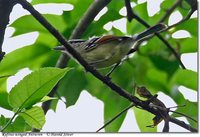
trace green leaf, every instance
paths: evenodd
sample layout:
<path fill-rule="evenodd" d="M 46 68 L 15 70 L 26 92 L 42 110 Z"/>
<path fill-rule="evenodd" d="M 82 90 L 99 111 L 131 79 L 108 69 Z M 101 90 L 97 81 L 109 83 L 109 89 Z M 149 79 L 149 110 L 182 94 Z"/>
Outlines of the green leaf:
<path fill-rule="evenodd" d="M 197 0 L 184 0 L 191 6 L 192 10 L 197 10 L 198 3 Z"/>
<path fill-rule="evenodd" d="M 70 24 L 75 24 L 73 23 L 77 24 L 80 19 L 86 11 L 91 3 L 94 1 L 92 0 L 82 0 L 84 1 L 76 0 L 67 0 L 67 3 L 73 4 L 74 8 L 73 10 L 68 12 L 65 12 L 64 11 L 63 17 L 65 18 L 63 18 L 65 21 L 65 23 Z M 64 14 L 68 14 L 66 17 Z"/>
<path fill-rule="evenodd" d="M 31 130 L 27 124 L 25 123 L 24 119 L 20 116 L 18 116 L 13 123 L 12 123 L 3 131 L 6 132 L 20 132 L 31 131 Z"/>
<path fill-rule="evenodd" d="M 87 77 L 89 82 L 88 83 L 87 89 L 91 94 L 104 102 L 104 123 L 108 122 L 110 120 L 125 108 L 129 105 L 129 102 L 126 100 L 122 98 L 118 95 L 112 91 L 108 89 L 107 88 L 106 86 L 102 85 L 102 83 L 98 80 L 95 78 L 91 76 L 89 76 Z M 126 114 L 126 112 L 117 119 L 105 128 L 105 131 L 108 132 L 116 132 L 120 129 L 121 125 L 122 124 Z"/>
<path fill-rule="evenodd" d="M 57 105 L 59 100 L 58 99 L 56 100 L 52 100 L 51 104 L 50 105 L 50 109 L 52 109 L 55 113 L 56 111 Z"/>
<path fill-rule="evenodd" d="M 147 8 L 147 2 L 146 2 L 139 4 L 134 7 L 133 10 L 137 15 L 143 19 L 148 19 L 149 18 Z"/>
<path fill-rule="evenodd" d="M 197 37 L 194 37 L 190 38 L 184 39 L 180 41 L 180 52 L 183 53 L 188 53 L 197 52 L 198 50 L 198 41 Z"/>
<path fill-rule="evenodd" d="M 125 99 L 121 97 L 113 91 L 109 89 L 104 84 L 103 86 L 102 82 L 93 77 L 89 75 L 87 75 L 88 83 L 87 88 L 86 88 L 91 94 L 104 102 L 104 123 L 108 122 L 110 120 L 119 113 L 123 110 L 130 105 L 130 102 Z M 131 93 L 133 92 L 134 80 L 133 72 L 131 68 L 133 68 L 127 63 L 125 63 L 117 69 L 112 75 L 112 81 L 116 82 L 119 86 Z M 123 122 L 127 112 L 126 112 L 105 128 L 105 131 L 108 132 L 117 132 L 120 128 Z M 106 72 L 105 71 L 109 71 L 111 68 L 104 70 L 105 74 Z M 121 77 L 122 75 L 123 77 L 123 78 Z"/>
<path fill-rule="evenodd" d="M 165 71 L 168 75 L 170 77 L 174 74 L 179 67 L 179 64 L 177 60 L 175 59 L 172 60 L 168 58 L 164 58 L 163 56 L 155 55 L 150 55 L 150 57 L 149 55 L 150 59 L 156 68 L 157 68 L 162 71 Z"/>
<path fill-rule="evenodd" d="M 113 118 L 119 113 L 127 107 L 128 107 L 129 103 L 129 102 L 124 99 L 119 99 L 119 95 L 113 94 L 115 93 L 110 93 L 111 99 L 110 97 L 106 97 L 108 98 L 104 101 L 104 123 L 105 123 Z M 125 118 L 127 112 L 124 113 L 118 118 L 109 125 L 105 127 L 105 131 L 108 132 L 118 132 L 118 131 L 120 128 Z M 105 92 L 107 91 L 102 91 Z"/>
<path fill-rule="evenodd" d="M 42 44 L 51 48 L 52 48 L 58 45 L 58 42 L 56 38 L 50 33 L 46 33 L 40 32 L 38 37 L 37 37 L 36 41 L 34 45 L 41 44 Z"/>
<path fill-rule="evenodd" d="M 44 96 L 41 100 L 40 102 L 45 102 L 51 100 L 57 100 L 58 98 L 51 97 L 47 96 Z"/>
<path fill-rule="evenodd" d="M 131 22 L 128 22 L 127 20 L 127 33 L 131 35 L 133 35 L 140 32 L 144 31 L 144 29 L 146 29 L 142 24 L 138 23 L 139 22 L 133 19 Z M 144 3 L 136 5 L 137 6 L 133 8 L 133 10 L 135 13 L 136 14 L 143 19 L 149 19 L 148 13 L 147 10 L 147 2 L 144 2 Z"/>
<path fill-rule="evenodd" d="M 152 114 L 148 112 L 134 107 L 135 108 L 133 108 L 137 123 L 142 133 L 143 132 L 155 132 L 157 131 L 157 127 L 151 128 L 145 126 L 148 126 L 153 124 L 153 120 L 152 120 L 155 116 Z"/>
<path fill-rule="evenodd" d="M 31 4 L 35 5 L 36 4 L 49 3 L 66 3 L 68 1 L 66 0 L 32 0 L 31 3 Z"/>
<path fill-rule="evenodd" d="M 171 90 L 170 90 L 164 93 L 170 96 L 176 103 L 177 105 L 181 105 L 185 104 L 185 99 L 182 93 L 178 90 L 178 86 L 177 85 L 173 85 L 175 86 L 172 86 Z"/>
<path fill-rule="evenodd" d="M 6 91 L 7 87 L 6 86 L 6 82 L 8 77 L 1 77 L 0 80 L 0 107 L 10 110 L 12 110 L 12 108 L 9 104 L 8 99 L 8 93 Z"/>
<path fill-rule="evenodd" d="M 195 72 L 191 70 L 184 70 L 180 69 L 174 76 L 172 79 L 172 83 L 173 83 L 177 84 L 182 85 L 189 88 L 197 91 L 198 87 L 197 84 L 198 84 L 197 80 L 198 82 L 198 76 L 197 72 Z"/>
<path fill-rule="evenodd" d="M 0 78 L 0 93 L 1 91 L 6 91 L 7 88 L 6 83 L 8 77 L 4 77 L 5 76 L 7 76 L 2 74 L 2 77 Z M 1 66 L 0 67 L 1 68 Z M 0 64 L 1 65 L 1 64 Z"/>
<path fill-rule="evenodd" d="M 61 54 L 61 52 L 52 51 L 51 55 L 50 53 L 46 60 L 42 63 L 41 67 L 52 67 L 56 66 L 58 60 Z"/>
<path fill-rule="evenodd" d="M 157 90 L 161 90 L 165 92 L 166 91 L 168 91 L 167 76 L 168 75 L 164 72 L 157 70 L 158 69 L 149 68 L 148 72 L 147 73 L 146 79 L 148 83 L 148 86 L 151 87 L 152 87 Z"/>
<path fill-rule="evenodd" d="M 35 107 L 34 107 L 30 109 L 20 113 L 19 115 L 24 118 L 25 121 L 32 127 L 38 129 L 42 129 L 43 126 L 45 122 L 45 116 L 42 108 L 37 106 Z"/>
<path fill-rule="evenodd" d="M 82 90 L 84 90 L 87 84 L 87 80 L 85 76 L 85 72 L 83 70 L 77 69 L 73 69 L 75 70 L 72 70 L 60 81 L 58 91 L 59 95 L 64 96 L 66 98 L 67 106 L 68 107 L 75 104 Z"/>
<path fill-rule="evenodd" d="M 9 94 L 5 91 L 1 91 L 0 89 L 0 107 L 10 110 L 12 110 L 12 108 L 9 104 L 8 99 Z"/>
<path fill-rule="evenodd" d="M 0 120 L 0 130 L 6 125 L 7 121 L 4 115 L 1 115 Z"/>
<path fill-rule="evenodd" d="M 167 9 L 171 8 L 171 7 L 174 3 L 175 1 L 172 2 L 171 0 L 164 0 L 161 4 L 161 8 L 166 10 Z"/>
<path fill-rule="evenodd" d="M 48 33 L 50 35 L 48 31 L 48 30 L 44 29 L 46 28 L 44 27 L 31 15 L 26 15 L 18 19 L 10 25 L 15 28 L 15 32 L 14 32 L 13 36 L 20 35 L 25 33 L 37 31 L 44 33 Z M 50 23 L 57 29 L 62 32 L 66 28 L 67 24 L 64 21 L 62 17 L 63 16 L 57 15 L 46 14 L 44 15 L 43 13 L 43 15 L 48 21 Z"/>
<path fill-rule="evenodd" d="M 7 75 L 14 74 L 19 70 L 25 67 L 33 68 L 37 68 L 41 66 L 41 65 L 48 56 L 54 52 L 48 47 L 42 44 L 37 44 L 35 45 L 27 46 L 16 50 L 6 55 L 4 59 L 0 64 L 0 71 L 3 76 L 3 74 Z"/>
<path fill-rule="evenodd" d="M 197 37 L 198 37 L 197 33 L 198 35 L 198 28 L 197 30 L 198 26 L 198 23 L 197 18 L 193 18 L 191 19 L 190 19 L 186 21 L 175 27 L 176 30 L 188 30 L 186 31 L 190 32 L 191 35 Z"/>
<path fill-rule="evenodd" d="M 52 68 L 43 68 L 33 72 L 22 80 L 10 91 L 9 100 L 10 104 L 13 108 L 17 108 L 21 109 L 30 107 L 34 104 L 38 102 L 45 96 L 49 93 L 56 84 L 69 70 L 69 68 L 64 69 Z"/>
<path fill-rule="evenodd" d="M 161 57 L 169 60 L 170 59 L 169 56 L 169 52 L 163 42 L 156 37 L 154 37 L 150 39 L 146 42 L 148 43 L 143 46 L 141 46 L 139 50 L 141 51 L 141 53 L 145 54 L 147 57 L 147 55 L 150 56 L 161 56 Z"/>

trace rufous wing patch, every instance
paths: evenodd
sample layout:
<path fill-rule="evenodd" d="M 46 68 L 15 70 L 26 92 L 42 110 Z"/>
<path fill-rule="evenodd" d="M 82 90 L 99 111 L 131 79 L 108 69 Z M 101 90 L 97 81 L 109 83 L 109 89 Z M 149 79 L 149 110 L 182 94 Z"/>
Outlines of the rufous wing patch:
<path fill-rule="evenodd" d="M 114 40 L 116 40 L 120 37 L 112 35 L 111 35 L 108 35 L 104 36 L 98 39 L 95 43 L 98 44 L 102 44 L 102 43 Z"/>

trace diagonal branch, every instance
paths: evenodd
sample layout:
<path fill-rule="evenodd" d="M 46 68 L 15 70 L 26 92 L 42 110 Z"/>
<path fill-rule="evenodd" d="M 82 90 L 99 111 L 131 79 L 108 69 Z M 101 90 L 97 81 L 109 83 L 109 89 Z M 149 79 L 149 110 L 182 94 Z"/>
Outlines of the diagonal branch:
<path fill-rule="evenodd" d="M 133 103 L 137 106 L 139 106 L 143 109 L 155 115 L 159 114 L 159 112 L 157 108 L 152 108 L 149 101 L 142 101 L 135 96 L 133 96 L 129 93 L 120 87 L 109 80 L 108 81 L 107 77 L 103 76 L 91 66 L 76 52 L 66 40 L 63 36 L 63 35 L 58 32 L 40 13 L 34 9 L 32 5 L 25 0 L 18 0 L 18 3 L 22 5 L 24 9 L 28 10 L 32 15 L 33 16 L 58 40 L 61 44 L 65 46 L 66 50 L 85 68 L 85 70 L 89 72 L 94 76 L 100 80 L 111 89 L 112 89 L 112 91 L 118 94 L 122 97 L 128 100 Z"/>
<path fill-rule="evenodd" d="M 19 0 L 18 3 L 22 5 L 24 9 L 28 10 L 48 31 L 63 45 L 64 45 L 67 51 L 85 68 L 85 70 L 89 72 L 104 83 L 106 85 L 110 88 L 116 93 L 130 101 L 143 108 L 143 109 L 148 111 L 154 114 L 156 114 L 158 113 L 156 109 L 152 109 L 149 105 L 149 104 L 144 101 L 142 101 L 136 97 L 134 96 L 133 96 L 123 89 L 109 80 L 108 80 L 106 76 L 103 76 L 96 70 L 91 66 L 81 57 L 79 53 L 76 52 L 74 48 L 71 47 L 71 46 L 66 40 L 63 36 L 63 35 L 58 32 L 40 13 L 34 9 L 32 5 L 25 0 Z"/>
<path fill-rule="evenodd" d="M 100 80 L 105 84 L 110 87 L 110 88 L 121 96 L 122 96 L 130 101 L 135 103 L 136 104 L 140 106 L 146 107 L 144 103 L 136 97 L 131 95 L 127 92 L 118 86 L 107 79 L 107 77 L 102 76 L 102 75 L 86 62 L 71 46 L 61 34 L 45 19 L 39 12 L 35 10 L 31 4 L 24 0 L 20 0 L 18 1 L 23 7 L 23 8 L 28 10 L 43 26 L 58 40 L 61 44 L 65 46 L 66 50 L 83 66 L 87 71 L 92 73 L 94 76 Z M 149 110 L 149 111 L 153 112 L 150 110 Z"/>
<path fill-rule="evenodd" d="M 181 121 L 175 118 L 171 117 L 170 117 L 169 121 L 182 127 L 192 132 L 198 132 L 198 130 L 185 123 L 184 121 Z"/>
<path fill-rule="evenodd" d="M 141 18 L 133 12 L 130 4 L 130 0 L 125 0 L 125 4 L 127 11 L 127 17 L 129 21 L 129 23 L 132 19 L 136 19 L 136 20 L 147 28 L 151 27 L 150 26 L 146 21 Z M 183 69 L 186 69 L 180 58 L 180 56 L 173 48 L 169 43 L 168 41 L 163 38 L 160 34 L 156 33 L 154 34 L 165 44 L 174 55 Z"/>

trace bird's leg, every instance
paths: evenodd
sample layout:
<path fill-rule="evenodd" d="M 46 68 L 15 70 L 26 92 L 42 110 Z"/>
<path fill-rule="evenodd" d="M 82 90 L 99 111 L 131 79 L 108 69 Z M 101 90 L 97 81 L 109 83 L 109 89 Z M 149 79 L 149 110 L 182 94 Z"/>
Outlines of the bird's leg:
<path fill-rule="evenodd" d="M 110 76 L 114 70 L 118 67 L 121 62 L 118 63 L 114 65 L 116 66 L 112 67 L 112 68 L 106 75 L 106 77 L 110 79 Z"/>

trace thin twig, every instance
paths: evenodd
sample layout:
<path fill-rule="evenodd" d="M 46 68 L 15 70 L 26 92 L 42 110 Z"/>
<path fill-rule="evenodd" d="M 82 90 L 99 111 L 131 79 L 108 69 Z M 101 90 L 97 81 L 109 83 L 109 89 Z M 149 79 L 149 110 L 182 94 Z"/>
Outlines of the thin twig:
<path fill-rule="evenodd" d="M 125 4 L 127 11 L 127 17 L 130 22 L 132 19 L 136 19 L 136 20 L 147 28 L 151 27 L 150 26 L 146 21 L 141 18 L 133 12 L 130 4 L 130 0 L 125 0 Z M 186 69 L 180 58 L 180 56 L 173 48 L 169 43 L 168 41 L 163 38 L 160 34 L 156 33 L 154 34 L 165 44 L 174 55 L 183 69 Z"/>
<path fill-rule="evenodd" d="M 197 123 L 198 121 L 191 117 L 184 114 L 180 112 L 169 110 L 169 111 L 177 114 L 185 117 Z"/>
<path fill-rule="evenodd" d="M 100 128 L 95 132 L 98 132 L 110 124 L 124 113 L 128 111 L 128 110 L 134 106 L 136 105 L 132 104 L 130 105 L 119 113 L 110 120 L 104 124 L 101 128 Z"/>
<path fill-rule="evenodd" d="M 6 75 L 4 76 L 0 76 L 0 78 L 6 78 L 14 75 Z"/>
<path fill-rule="evenodd" d="M 176 108 L 185 107 L 187 105 L 185 104 L 183 105 L 179 105 L 171 107 L 168 107 L 168 109 Z"/>
<path fill-rule="evenodd" d="M 186 21 L 190 19 L 191 15 L 195 12 L 192 10 L 190 10 L 187 16 L 178 22 L 172 25 L 167 27 L 166 30 L 168 30 Z"/>
<path fill-rule="evenodd" d="M 181 121 L 175 118 L 172 117 L 171 116 L 169 121 L 178 125 L 192 132 L 198 132 L 198 130 L 185 123 L 184 121 Z"/>
<path fill-rule="evenodd" d="M 171 14 L 177 7 L 181 4 L 182 0 L 177 0 L 172 7 L 167 10 L 165 14 L 160 20 L 158 23 L 164 22 Z"/>

